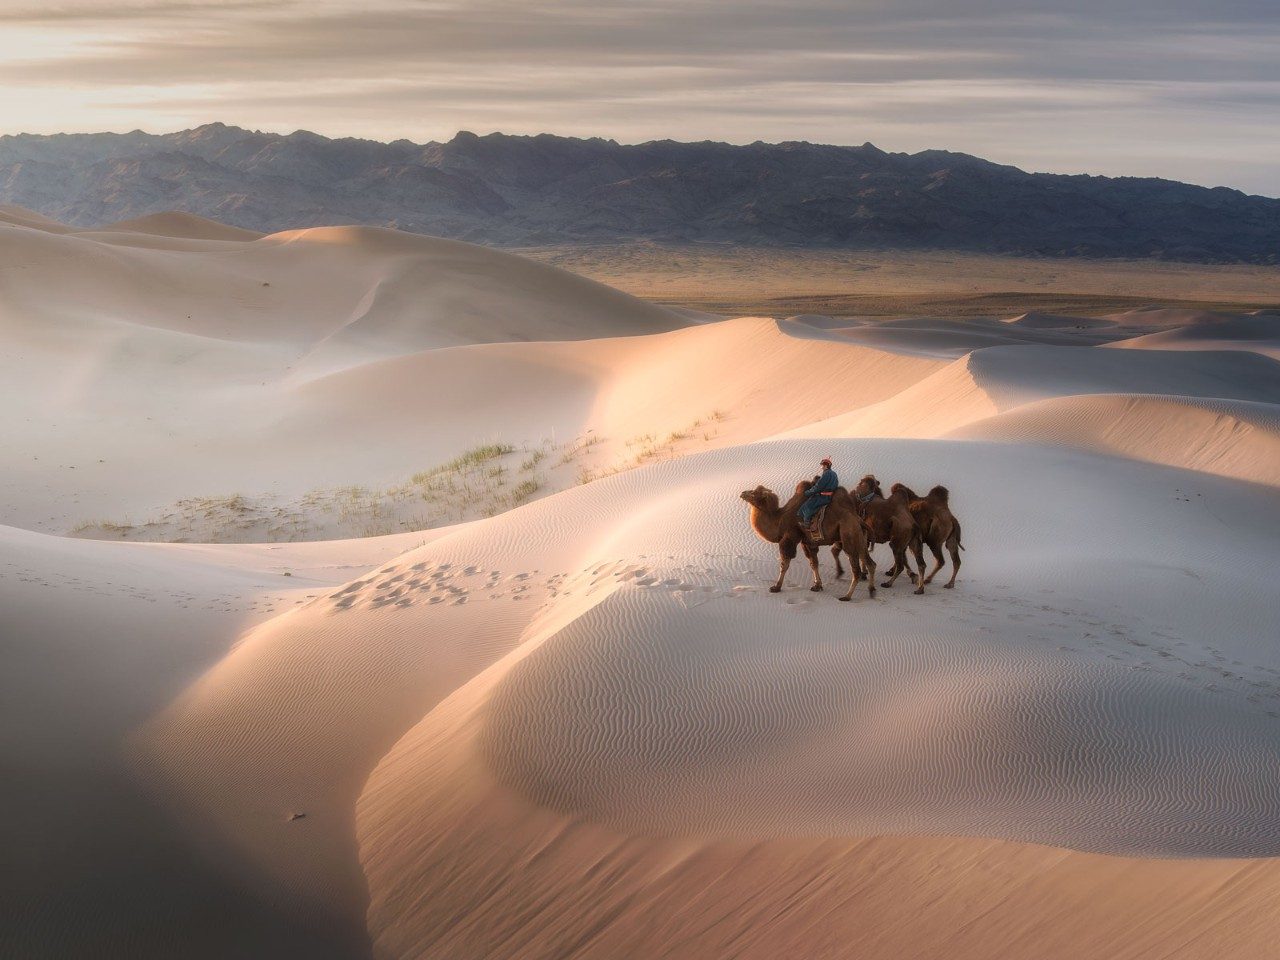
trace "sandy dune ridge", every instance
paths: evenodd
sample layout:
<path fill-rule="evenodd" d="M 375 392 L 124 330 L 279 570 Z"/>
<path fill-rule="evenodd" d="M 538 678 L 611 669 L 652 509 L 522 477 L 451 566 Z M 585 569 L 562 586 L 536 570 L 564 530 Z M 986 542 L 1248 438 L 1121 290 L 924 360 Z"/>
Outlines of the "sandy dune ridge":
<path fill-rule="evenodd" d="M 494 957 L 1266 957 L 1278 931 L 1272 905 L 1280 887 L 1280 660 L 1272 559 L 1280 545 L 1280 315 L 1169 314 L 848 323 L 815 317 L 710 321 L 663 310 L 545 267 L 460 244 L 348 228 L 249 238 L 174 215 L 83 233 L 8 212 L 0 306 L 8 389 L 34 401 L 4 415 L 8 525 L 0 528 L 0 601 L 4 609 L 4 758 L 21 786 L 5 801 L 15 861 L 5 933 L 24 955 Z M 776 554 L 750 531 L 738 491 L 762 481 L 784 491 L 826 454 L 844 474 L 949 486 L 967 547 L 956 591 L 894 589 L 839 605 L 829 557 L 826 593 L 812 593 L 800 564 L 782 595 L 767 594 Z M 476 469 L 481 501 L 524 476 L 544 481 L 527 503 L 467 523 L 365 539 L 245 544 L 126 543 L 64 538 L 71 506 L 146 510 L 207 491 L 278 487 L 320 534 L 342 532 L 304 492 L 317 482 L 376 485 L 462 453 L 475 440 L 513 446 Z"/>

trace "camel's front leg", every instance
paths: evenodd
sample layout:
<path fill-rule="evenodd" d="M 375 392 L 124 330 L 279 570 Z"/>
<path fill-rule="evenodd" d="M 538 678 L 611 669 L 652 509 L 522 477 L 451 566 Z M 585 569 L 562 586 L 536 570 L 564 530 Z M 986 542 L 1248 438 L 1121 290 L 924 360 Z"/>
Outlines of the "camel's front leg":
<path fill-rule="evenodd" d="M 819 565 L 819 553 L 817 548 L 806 542 L 802 546 L 813 571 L 814 581 L 810 589 L 814 592 L 819 592 L 824 589 L 821 577 Z"/>
<path fill-rule="evenodd" d="M 868 584 L 868 595 L 874 598 L 875 590 L 874 578 L 876 566 L 869 553 L 864 551 L 863 556 L 860 558 L 851 553 L 850 576 L 851 581 L 848 591 L 838 599 L 845 601 L 850 601 L 857 585 L 863 578 L 861 574 L 865 571 Z"/>
<path fill-rule="evenodd" d="M 776 583 L 769 588 L 770 592 L 777 593 L 782 590 L 783 583 L 791 562 L 794 557 L 796 552 L 796 548 L 794 544 L 779 544 L 779 575 Z"/>
<path fill-rule="evenodd" d="M 885 588 L 892 588 L 898 577 L 906 571 L 910 575 L 910 570 L 906 555 L 906 547 L 900 544 L 890 543 L 891 548 L 894 559 L 894 565 L 887 575 L 887 579 L 880 585 Z"/>

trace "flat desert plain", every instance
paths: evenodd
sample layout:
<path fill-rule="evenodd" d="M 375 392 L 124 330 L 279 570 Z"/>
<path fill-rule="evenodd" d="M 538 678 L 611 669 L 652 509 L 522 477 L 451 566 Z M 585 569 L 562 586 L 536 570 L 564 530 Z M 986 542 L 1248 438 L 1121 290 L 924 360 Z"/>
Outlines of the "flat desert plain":
<path fill-rule="evenodd" d="M 1012 257 L 950 251 L 876 251 L 639 242 L 635 244 L 524 248 L 520 254 L 587 276 L 645 299 L 729 314 L 791 315 L 813 313 L 841 316 L 893 317 L 931 315 L 954 317 L 1012 316 L 1032 311 L 1100 316 L 1157 303 L 1167 307 L 1244 312 L 1261 308 L 1280 309 L 1276 265 L 1190 264 L 1173 262 Z"/>
<path fill-rule="evenodd" d="M 0 223 L 0 756 L 4 767 L 0 942 L 12 957 L 599 958 L 918 958 L 1034 960 L 1274 957 L 1280 930 L 1280 678 L 1280 312 L 1276 269 L 1003 261 L 945 278 L 940 254 L 896 255 L 890 281 L 815 263 L 821 284 L 766 265 L 745 278 L 680 260 L 615 287 L 513 254 L 375 228 L 320 228 L 263 236 L 174 213 L 83 232 L 10 208 Z M 826 455 L 850 486 L 865 472 L 924 491 L 945 484 L 966 548 L 954 590 L 951 562 L 916 596 L 907 582 L 852 596 L 824 550 L 818 593 L 802 560 L 776 595 L 777 549 L 753 533 L 741 492 L 763 484 L 786 496 Z M 937 306 L 1010 291 L 1093 301 L 1003 314 Z M 875 297 L 877 309 L 709 311 L 720 303 Z M 918 295 L 932 308 L 889 310 Z"/>

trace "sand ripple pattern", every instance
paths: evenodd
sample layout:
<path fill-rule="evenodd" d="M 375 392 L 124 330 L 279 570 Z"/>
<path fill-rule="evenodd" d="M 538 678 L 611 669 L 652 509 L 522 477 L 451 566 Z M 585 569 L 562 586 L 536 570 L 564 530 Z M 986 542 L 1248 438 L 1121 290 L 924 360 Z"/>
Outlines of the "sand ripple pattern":
<path fill-rule="evenodd" d="M 788 835 L 934 832 L 992 836 L 1117 854 L 1269 856 L 1280 851 L 1280 723 L 1172 678 L 965 629 L 920 628 L 886 605 L 842 625 L 823 613 L 798 628 L 783 605 L 761 596 L 690 611 L 658 591 L 633 588 L 613 594 L 515 668 L 493 695 L 482 744 L 495 773 L 536 803 L 606 822 L 624 831 Z"/>

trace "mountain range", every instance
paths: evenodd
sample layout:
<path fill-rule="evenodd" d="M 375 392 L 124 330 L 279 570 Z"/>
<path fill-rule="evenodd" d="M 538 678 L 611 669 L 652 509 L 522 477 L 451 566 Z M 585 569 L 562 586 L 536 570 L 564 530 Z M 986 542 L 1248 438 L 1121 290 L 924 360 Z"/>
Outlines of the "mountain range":
<path fill-rule="evenodd" d="M 859 146 L 655 141 L 632 146 L 602 139 L 460 133 L 445 143 L 332 139 L 305 131 L 282 135 L 214 123 L 175 133 L 16 135 L 0 137 L 0 203 L 23 206 L 75 226 L 94 226 L 168 210 L 182 210 L 260 232 L 341 223 L 373 224 L 506 247 L 629 241 L 875 248 L 928 248 L 1048 256 L 1151 257 L 1175 260 L 1274 263 L 1280 261 L 1280 200 L 1161 179 L 1032 173 L 960 153 L 932 150 L 911 154 L 886 152 L 869 143 Z"/>

